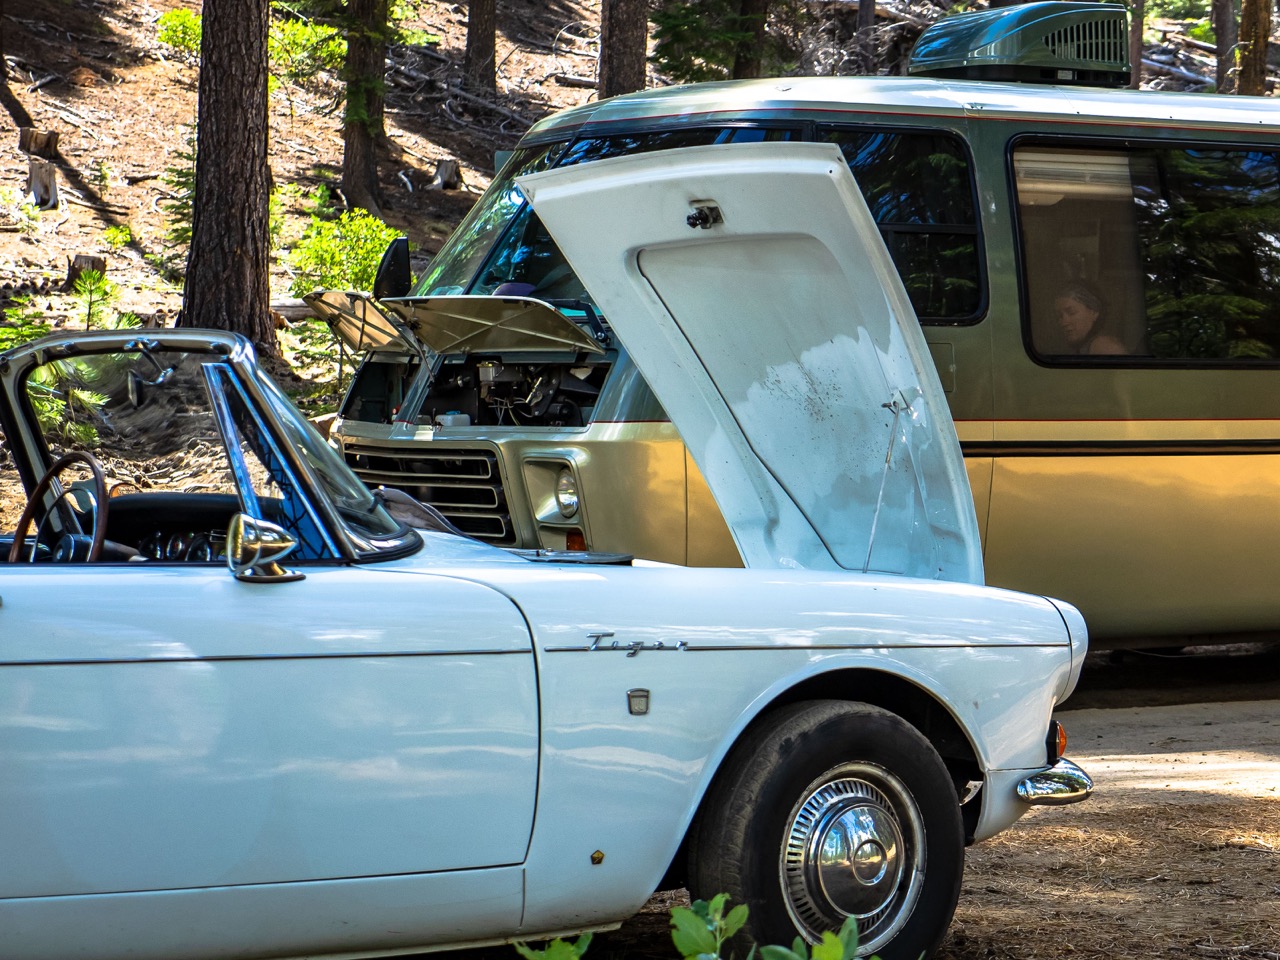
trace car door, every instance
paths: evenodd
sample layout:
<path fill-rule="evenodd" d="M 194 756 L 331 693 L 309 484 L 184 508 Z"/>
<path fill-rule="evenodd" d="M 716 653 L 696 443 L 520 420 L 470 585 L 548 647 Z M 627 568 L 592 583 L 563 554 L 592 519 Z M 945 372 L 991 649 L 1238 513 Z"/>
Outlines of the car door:
<path fill-rule="evenodd" d="M 233 366 L 194 352 L 142 364 L 148 384 L 133 383 L 139 365 L 119 350 L 90 378 L 94 357 L 76 354 L 76 376 L 93 383 L 97 400 L 77 400 L 77 426 L 93 425 L 94 435 L 66 430 L 71 390 L 46 378 L 40 396 L 66 408 L 57 417 L 36 413 L 26 425 L 55 452 L 79 445 L 91 449 L 123 492 L 104 501 L 114 563 L 11 563 L 0 570 L 0 899 L 170 891 L 460 871 L 522 863 L 532 827 L 538 764 L 536 681 L 529 629 L 511 601 L 485 586 L 392 565 L 344 562 L 333 550 L 338 533 L 284 461 L 282 435 L 245 392 L 211 401 L 206 386 L 236 394 Z M 297 526 L 299 580 L 246 582 L 211 558 L 222 549 L 209 514 L 225 503 L 230 511 L 250 502 Z M 229 466 L 223 461 L 274 432 L 275 453 Z M 494 907 L 519 921 L 519 882 L 517 870 Z M 34 449 L 33 437 L 21 435 L 14 403 L 8 414 L 9 450 Z M 212 434 L 220 412 L 242 434 L 217 442 Z M 218 487 L 222 474 L 252 483 L 257 492 Z M 72 504 L 80 498 L 76 481 L 63 478 Z M 10 501 L 17 485 L 7 482 L 0 491 Z M 130 400 L 114 395 L 129 383 Z"/>

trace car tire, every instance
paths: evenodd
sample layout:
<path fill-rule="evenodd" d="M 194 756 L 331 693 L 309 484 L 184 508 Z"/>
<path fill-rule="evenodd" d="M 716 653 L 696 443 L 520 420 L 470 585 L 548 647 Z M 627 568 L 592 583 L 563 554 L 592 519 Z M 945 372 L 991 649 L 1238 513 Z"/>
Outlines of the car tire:
<path fill-rule="evenodd" d="M 915 728 L 893 713 L 867 704 L 838 701 L 813 701 L 784 707 L 763 717 L 732 751 L 710 789 L 691 838 L 690 890 L 696 900 L 727 892 L 732 903 L 747 903 L 750 913 L 737 946 L 789 944 L 798 934 L 815 943 L 826 930 L 837 930 L 849 914 L 858 918 L 860 956 L 877 954 L 885 960 L 913 960 L 933 953 L 947 930 L 958 898 L 964 863 L 963 829 L 955 786 L 936 750 Z"/>

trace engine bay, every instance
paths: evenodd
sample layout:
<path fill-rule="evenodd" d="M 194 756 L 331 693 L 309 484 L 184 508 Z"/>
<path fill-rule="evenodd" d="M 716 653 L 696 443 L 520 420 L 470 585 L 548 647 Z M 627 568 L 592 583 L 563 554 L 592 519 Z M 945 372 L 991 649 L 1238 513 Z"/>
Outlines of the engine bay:
<path fill-rule="evenodd" d="M 445 359 L 419 407 L 415 422 L 443 427 L 476 425 L 493 426 L 583 426 L 588 423 L 610 366 L 607 362 L 517 362 L 491 357 L 466 356 Z"/>

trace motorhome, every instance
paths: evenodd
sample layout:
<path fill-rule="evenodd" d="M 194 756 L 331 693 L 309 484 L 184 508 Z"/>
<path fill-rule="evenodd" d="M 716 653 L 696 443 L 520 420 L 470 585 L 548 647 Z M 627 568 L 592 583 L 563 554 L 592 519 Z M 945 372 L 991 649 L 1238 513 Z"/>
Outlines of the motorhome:
<path fill-rule="evenodd" d="M 689 565 L 734 565 L 739 553 L 692 459 L 600 310 L 516 185 L 519 176 L 628 154 L 739 142 L 818 141 L 836 145 L 855 176 L 923 328 L 956 424 L 975 501 L 988 583 L 1066 598 L 1084 611 L 1096 644 L 1129 645 L 1280 629 L 1273 570 L 1280 568 L 1280 108 L 1273 99 L 1127 90 L 1126 18 L 1123 6 L 1048 2 L 949 17 L 922 34 L 906 76 L 763 79 L 649 90 L 564 111 L 536 124 L 412 290 L 382 284 L 382 299 L 328 310 L 335 327 L 365 356 L 332 432 L 347 461 L 367 482 L 404 488 L 476 537 L 512 547 L 614 551 Z M 785 287 L 796 282 L 774 264 L 750 260 L 741 269 Z M 707 227 L 718 211 L 690 196 L 689 230 Z M 840 372 L 813 391 L 840 390 Z"/>

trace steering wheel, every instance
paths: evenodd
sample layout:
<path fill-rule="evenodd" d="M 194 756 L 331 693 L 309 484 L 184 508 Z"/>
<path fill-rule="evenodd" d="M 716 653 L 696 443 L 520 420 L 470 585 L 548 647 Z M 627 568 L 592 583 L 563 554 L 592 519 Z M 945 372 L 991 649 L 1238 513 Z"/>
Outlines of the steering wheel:
<path fill-rule="evenodd" d="M 21 561 L 28 528 L 53 484 L 73 463 L 86 464 L 92 473 L 94 500 L 92 512 L 93 526 L 87 561 L 96 561 L 100 557 L 106 537 L 108 495 L 103 468 L 93 455 L 83 452 L 72 452 L 58 459 L 43 476 L 30 495 L 18 523 L 7 561 L 13 563 Z M 46 519 L 58 502 L 68 497 L 68 490 L 63 490 L 45 513 Z M 43 519 L 37 530 L 37 542 L 39 537 L 39 527 L 43 526 Z M 32 560 L 35 555 L 35 547 L 33 543 Z"/>

